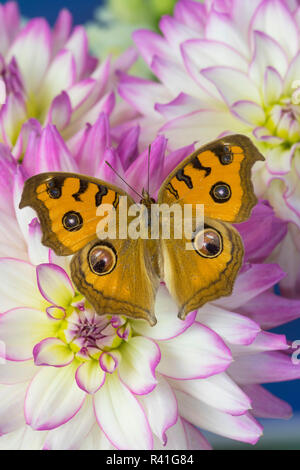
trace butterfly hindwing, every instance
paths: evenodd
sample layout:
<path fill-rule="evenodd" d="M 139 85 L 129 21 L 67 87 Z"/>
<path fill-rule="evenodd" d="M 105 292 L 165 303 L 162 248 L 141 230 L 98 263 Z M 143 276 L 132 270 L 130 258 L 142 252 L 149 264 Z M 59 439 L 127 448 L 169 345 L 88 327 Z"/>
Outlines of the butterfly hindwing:
<path fill-rule="evenodd" d="M 148 320 L 150 324 L 155 325 L 154 305 L 156 293 L 159 283 L 159 278 L 151 262 L 151 254 L 148 241 L 140 239 L 112 240 L 108 239 L 104 241 L 95 240 L 83 247 L 73 258 L 71 264 L 72 279 L 78 289 L 96 309 L 100 315 L 123 315 L 128 317 Z M 96 256 L 100 259 L 112 260 L 105 271 L 99 262 L 95 269 Z M 101 275 L 97 274 L 97 269 L 104 272 Z"/>
<path fill-rule="evenodd" d="M 184 319 L 188 313 L 199 308 L 206 303 L 222 296 L 226 296 L 231 294 L 235 279 L 242 264 L 243 256 L 243 244 L 237 231 L 229 224 L 211 219 L 205 218 L 203 227 L 195 232 L 195 236 L 191 239 L 184 238 L 178 239 L 162 240 L 161 245 L 163 262 L 163 277 L 168 289 L 178 305 L 180 318 Z"/>

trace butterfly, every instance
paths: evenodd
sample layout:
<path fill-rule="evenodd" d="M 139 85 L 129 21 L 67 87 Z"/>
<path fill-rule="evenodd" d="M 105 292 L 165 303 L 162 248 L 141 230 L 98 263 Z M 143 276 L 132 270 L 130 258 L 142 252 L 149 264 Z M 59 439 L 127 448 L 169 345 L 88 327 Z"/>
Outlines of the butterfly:
<path fill-rule="evenodd" d="M 182 161 L 168 176 L 160 188 L 157 199 L 157 204 L 180 205 L 200 203 L 204 204 L 205 216 L 201 229 L 196 228 L 191 240 L 184 235 L 180 239 L 176 239 L 172 230 L 169 238 L 150 239 L 110 238 L 101 241 L 97 236 L 97 226 L 99 219 L 96 215 L 97 209 L 107 203 L 115 208 L 118 220 L 121 196 L 126 196 L 131 204 L 133 200 L 123 189 L 92 177 L 69 173 L 52 172 L 37 175 L 26 180 L 19 208 L 29 206 L 37 212 L 43 233 L 42 243 L 60 256 L 73 255 L 71 262 L 71 277 L 77 289 L 88 301 L 99 315 L 122 315 L 135 319 L 144 319 L 154 326 L 156 322 L 154 307 L 157 290 L 161 282 L 165 283 L 178 306 L 178 317 L 183 320 L 192 311 L 217 298 L 231 294 L 235 280 L 243 261 L 243 244 L 237 231 L 231 224 L 239 223 L 248 219 L 252 209 L 257 202 L 251 180 L 251 169 L 255 162 L 264 158 L 248 137 L 240 135 L 232 135 L 207 144 Z M 147 191 L 143 191 L 141 203 L 148 211 L 155 202 Z M 186 250 L 186 243 L 191 243 L 194 249 Z"/>

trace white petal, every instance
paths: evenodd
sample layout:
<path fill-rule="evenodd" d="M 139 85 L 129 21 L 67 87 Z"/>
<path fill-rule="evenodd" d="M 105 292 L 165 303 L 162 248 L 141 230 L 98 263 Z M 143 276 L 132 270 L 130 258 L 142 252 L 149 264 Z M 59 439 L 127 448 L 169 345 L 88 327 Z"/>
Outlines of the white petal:
<path fill-rule="evenodd" d="M 50 366 L 59 367 L 66 366 L 70 364 L 74 358 L 74 354 L 72 350 L 61 339 L 48 337 L 35 346 L 33 352 L 35 364 L 38 366 Z"/>
<path fill-rule="evenodd" d="M 180 414 L 188 421 L 196 426 L 214 433 L 236 440 L 253 444 L 256 443 L 262 434 L 262 427 L 248 414 L 240 416 L 233 416 L 229 414 L 221 412 L 182 392 L 176 392 Z"/>
<path fill-rule="evenodd" d="M 39 265 L 39 264 L 48 262 L 49 258 L 49 249 L 43 245 L 42 245 L 41 241 L 42 237 L 42 233 L 40 225 L 37 218 L 32 220 L 29 226 L 28 243 L 28 251 L 30 262 L 35 265 Z"/>
<path fill-rule="evenodd" d="M 26 390 L 28 383 L 22 383 L 15 385 L 0 385 L 0 435 L 12 432 L 16 430 L 20 427 L 25 425 L 24 411 L 24 403 Z"/>
<path fill-rule="evenodd" d="M 154 437 L 155 450 L 164 450 L 162 451 L 171 450 L 188 450 L 188 445 L 187 438 L 183 424 L 181 419 L 179 418 L 176 424 L 169 429 L 166 433 L 167 442 L 164 446 L 161 441 L 155 436 Z"/>
<path fill-rule="evenodd" d="M 37 267 L 37 277 L 39 288 L 42 294 L 47 300 L 55 305 L 66 307 L 70 304 L 75 294 L 75 292 L 71 281 L 68 275 L 63 269 L 56 265 L 46 264 L 42 264 Z"/>
<path fill-rule="evenodd" d="M 63 91 L 67 91 L 74 83 L 76 79 L 76 66 L 74 58 L 71 52 L 67 50 L 62 50 L 55 58 L 52 63 L 48 70 L 46 75 L 43 81 L 42 88 L 39 95 L 39 99 L 43 107 L 49 107 L 53 99 L 57 96 Z"/>
<path fill-rule="evenodd" d="M 85 29 L 81 26 L 76 26 L 71 36 L 65 46 L 65 49 L 70 50 L 72 53 L 76 62 L 77 78 L 78 80 L 82 76 L 85 71 L 87 55 L 88 53 L 88 41 Z"/>
<path fill-rule="evenodd" d="M 38 431 L 33 430 L 30 426 L 25 425 L 18 429 L 18 430 L 1 437 L 0 440 L 0 450 L 12 450 L 14 451 L 19 450 L 42 450 L 47 433 L 46 432 Z"/>
<path fill-rule="evenodd" d="M 259 31 L 255 31 L 254 35 L 255 45 L 254 57 L 250 66 L 249 73 L 251 78 L 259 85 L 264 78 L 265 72 L 268 67 L 272 67 L 278 71 L 282 78 L 285 76 L 287 70 L 288 62 L 287 57 L 285 52 L 279 44 L 266 34 Z"/>
<path fill-rule="evenodd" d="M 4 342 L 6 346 L 6 356 L 8 360 L 25 361 L 33 358 L 33 350 L 34 346 L 46 337 L 53 335 L 55 331 L 54 326 L 45 313 L 38 310 L 23 307 L 11 310 L 0 316 L 0 341 Z"/>
<path fill-rule="evenodd" d="M 149 450 L 153 448 L 153 440 L 151 431 L 143 409 L 137 400 L 125 386 L 120 381 L 117 374 L 107 376 L 104 386 L 98 391 L 94 397 L 94 403 L 96 418 L 101 428 L 109 440 L 117 449 L 128 450 Z"/>
<path fill-rule="evenodd" d="M 227 67 L 221 67 L 217 66 L 202 70 L 202 74 L 213 83 L 214 83 L 223 99 L 229 106 L 238 101 L 245 100 L 250 100 L 260 105 L 261 98 L 257 87 L 254 82 L 250 79 L 248 75 L 238 70 Z"/>
<path fill-rule="evenodd" d="M 206 37 L 209 39 L 215 40 L 223 42 L 236 50 L 246 57 L 247 57 L 248 53 L 248 46 L 245 41 L 242 34 L 239 30 L 230 19 L 227 15 L 220 14 L 216 11 L 212 11 L 209 16 L 206 26 Z"/>
<path fill-rule="evenodd" d="M 19 307 L 29 307 L 41 310 L 45 307 L 45 302 L 38 290 L 36 279 L 36 270 L 31 264 L 15 259 L 0 259 L 0 311 L 2 312 Z M 18 294 L 16 296 L 16 289 Z"/>
<path fill-rule="evenodd" d="M 151 428 L 153 432 L 160 440 L 165 445 L 167 440 L 166 434 L 167 430 L 176 424 L 178 418 L 177 401 L 171 388 L 167 382 L 162 376 L 158 376 L 158 382 L 156 388 L 149 394 L 139 397 L 139 399 L 142 404 L 147 416 Z"/>
<path fill-rule="evenodd" d="M 33 429 L 40 430 L 50 430 L 62 425 L 71 419 L 78 412 L 82 405 L 86 395 L 77 385 L 75 378 L 76 365 L 72 364 L 64 368 L 42 367 L 33 379 L 28 389 L 25 404 L 25 415 L 27 424 L 30 424 Z"/>
<path fill-rule="evenodd" d="M 51 32 L 48 23 L 43 19 L 35 19 L 30 21 L 17 37 L 9 51 L 7 58 L 8 62 L 11 58 L 15 57 L 18 63 L 18 65 L 25 80 L 26 87 L 29 94 L 36 93 L 39 86 L 50 61 L 51 47 Z"/>
<path fill-rule="evenodd" d="M 169 382 L 174 389 L 182 391 L 191 396 L 220 411 L 237 416 L 241 415 L 251 408 L 251 402 L 247 396 L 225 372 L 205 379 L 197 380 L 177 380 L 168 379 Z"/>
<path fill-rule="evenodd" d="M 224 340 L 234 344 L 249 344 L 253 342 L 257 335 L 261 330 L 258 324 L 244 316 L 234 313 L 211 304 L 205 304 L 198 312 L 196 320 L 205 325 L 222 337 Z"/>
<path fill-rule="evenodd" d="M 240 119 L 251 125 L 260 126 L 264 124 L 266 119 L 265 113 L 262 107 L 259 105 L 250 101 L 238 101 L 231 107 L 231 111 Z"/>
<path fill-rule="evenodd" d="M 29 381 L 38 370 L 36 366 L 34 365 L 33 361 L 19 362 L 14 362 L 5 360 L 5 363 L 0 362 L 0 384 L 11 385 L 27 381 Z"/>
<path fill-rule="evenodd" d="M 49 450 L 78 450 L 82 444 L 82 442 L 87 436 L 95 423 L 95 417 L 93 409 L 93 404 L 91 399 L 88 396 L 82 407 L 76 415 L 69 421 L 58 428 L 49 432 L 44 445 L 44 449 Z"/>
<path fill-rule="evenodd" d="M 143 395 L 151 392 L 157 383 L 155 375 L 155 371 L 160 359 L 160 352 L 159 348 L 154 341 L 140 336 L 134 336 L 127 344 L 126 341 L 119 350 L 122 356 L 118 371 L 121 379 L 132 392 L 139 395 Z"/>
<path fill-rule="evenodd" d="M 105 372 L 101 368 L 98 361 L 97 361 L 91 359 L 86 362 L 80 365 L 76 372 L 76 379 L 77 383 L 80 388 L 88 393 L 95 394 L 104 383 L 105 379 Z"/>
<path fill-rule="evenodd" d="M 297 26 L 290 12 L 284 2 L 280 0 L 270 0 L 266 1 L 263 1 L 257 11 L 251 25 L 252 31 L 256 30 L 263 31 L 277 41 L 284 49 L 290 57 L 294 56 L 297 52 L 299 44 L 299 38 Z"/>
<path fill-rule="evenodd" d="M 159 344 L 162 356 L 161 361 L 158 367 L 159 372 L 169 377 L 180 379 L 204 378 L 225 370 L 231 362 L 232 358 L 229 350 L 218 335 L 206 327 L 195 322 L 191 327 L 182 334 L 173 339 L 165 341 L 161 341 Z"/>
<path fill-rule="evenodd" d="M 183 419 L 181 419 L 185 432 L 189 450 L 212 450 L 212 448 L 208 441 L 198 429 Z"/>
<path fill-rule="evenodd" d="M 98 424 L 96 423 L 85 439 L 83 439 L 82 443 L 81 441 L 80 450 L 115 450 L 115 448 L 108 440 L 105 435 L 101 430 Z"/>
<path fill-rule="evenodd" d="M 196 313 L 190 313 L 184 321 L 180 320 L 177 315 L 178 307 L 167 290 L 165 286 L 160 286 L 159 290 L 158 290 L 155 302 L 155 315 L 157 319 L 157 324 L 153 327 L 148 324 L 148 322 L 136 320 L 132 322 L 132 328 L 142 336 L 146 336 L 156 340 L 161 340 L 170 339 L 182 333 L 193 323 Z"/>
<path fill-rule="evenodd" d="M 283 82 L 277 70 L 271 67 L 267 67 L 264 78 L 264 100 L 266 105 L 275 104 L 280 98 L 282 94 L 283 90 Z"/>

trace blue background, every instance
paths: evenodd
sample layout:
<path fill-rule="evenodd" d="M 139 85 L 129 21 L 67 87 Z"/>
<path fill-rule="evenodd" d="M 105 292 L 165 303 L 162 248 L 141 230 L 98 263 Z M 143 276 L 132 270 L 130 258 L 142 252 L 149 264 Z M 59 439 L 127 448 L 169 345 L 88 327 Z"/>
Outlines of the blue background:
<path fill-rule="evenodd" d="M 27 17 L 32 17 L 41 16 L 46 17 L 52 25 L 55 21 L 61 8 L 68 8 L 72 12 L 75 24 L 84 23 L 91 19 L 96 8 L 103 4 L 104 0 L 46 0 L 42 1 L 38 0 L 19 0 L 17 3 L 19 4 L 22 14 Z"/>
<path fill-rule="evenodd" d="M 19 0 L 18 3 L 23 15 L 29 18 L 31 17 L 42 16 L 46 17 L 52 25 L 55 21 L 61 8 L 67 8 L 72 12 L 75 24 L 84 23 L 92 19 L 95 9 L 105 2 L 102 0 L 54 0 L 41 2 L 40 0 Z M 292 382 L 286 382 L 268 385 L 267 388 L 278 396 L 287 401 L 293 406 L 294 410 L 300 411 L 300 380 Z M 286 334 L 289 340 L 295 340 L 300 339 L 300 323 L 297 321 L 275 330 L 275 333 Z"/>

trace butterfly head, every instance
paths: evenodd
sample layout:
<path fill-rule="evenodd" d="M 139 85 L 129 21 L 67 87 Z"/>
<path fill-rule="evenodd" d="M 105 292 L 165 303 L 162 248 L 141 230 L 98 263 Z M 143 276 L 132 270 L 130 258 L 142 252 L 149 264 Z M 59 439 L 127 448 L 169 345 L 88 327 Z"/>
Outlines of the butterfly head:
<path fill-rule="evenodd" d="M 140 203 L 144 205 L 149 209 L 151 208 L 151 205 L 156 203 L 155 199 L 154 199 L 150 196 L 149 192 L 144 189 L 142 191 L 142 198 L 140 202 Z"/>

